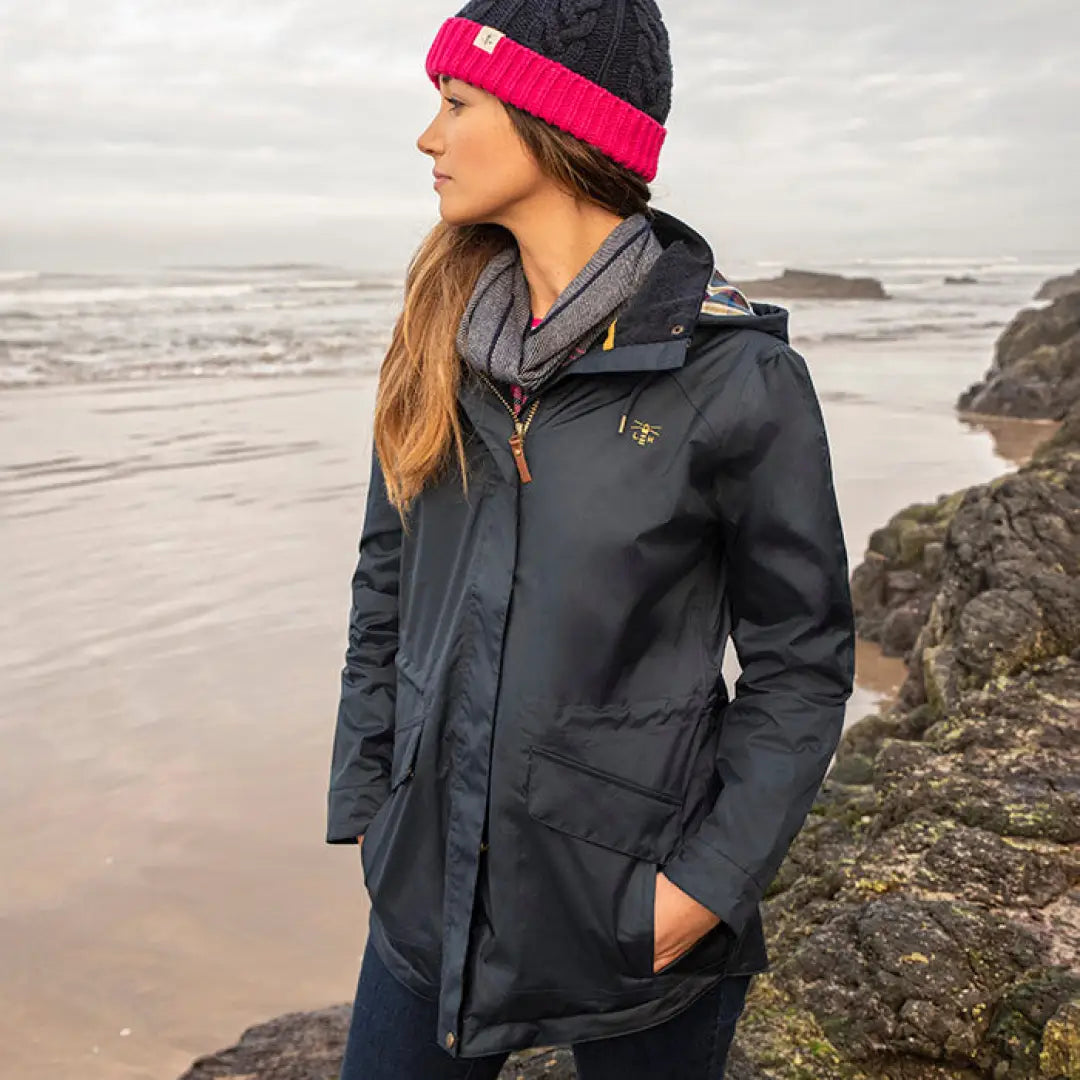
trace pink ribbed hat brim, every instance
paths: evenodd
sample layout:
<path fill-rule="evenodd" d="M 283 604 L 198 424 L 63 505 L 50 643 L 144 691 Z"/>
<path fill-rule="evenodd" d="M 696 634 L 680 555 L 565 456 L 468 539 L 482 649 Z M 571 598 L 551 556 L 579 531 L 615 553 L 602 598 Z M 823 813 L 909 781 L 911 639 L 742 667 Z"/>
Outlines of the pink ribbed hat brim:
<path fill-rule="evenodd" d="M 472 20 L 452 16 L 443 23 L 428 53 L 425 64 L 427 74 L 438 89 L 440 75 L 461 79 L 578 137 L 650 182 L 657 175 L 659 155 L 667 129 L 646 113 L 556 61 L 542 55 L 503 35 L 490 51 L 476 43 L 479 34 L 490 29 Z"/>

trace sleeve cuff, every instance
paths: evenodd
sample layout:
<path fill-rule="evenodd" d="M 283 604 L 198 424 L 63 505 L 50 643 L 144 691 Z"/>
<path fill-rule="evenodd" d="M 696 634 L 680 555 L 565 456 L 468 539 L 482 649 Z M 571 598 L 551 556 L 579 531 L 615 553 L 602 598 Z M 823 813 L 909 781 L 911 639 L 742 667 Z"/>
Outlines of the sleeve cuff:
<path fill-rule="evenodd" d="M 686 893 L 709 909 L 739 935 L 757 908 L 762 892 L 753 878 L 728 858 L 696 837 L 690 836 L 668 863 L 660 867 L 661 872 Z"/>
<path fill-rule="evenodd" d="M 363 834 L 386 797 L 388 784 L 384 784 L 382 790 L 374 790 L 370 786 L 330 789 L 328 796 L 328 806 L 326 844 L 358 844 L 358 837 Z"/>

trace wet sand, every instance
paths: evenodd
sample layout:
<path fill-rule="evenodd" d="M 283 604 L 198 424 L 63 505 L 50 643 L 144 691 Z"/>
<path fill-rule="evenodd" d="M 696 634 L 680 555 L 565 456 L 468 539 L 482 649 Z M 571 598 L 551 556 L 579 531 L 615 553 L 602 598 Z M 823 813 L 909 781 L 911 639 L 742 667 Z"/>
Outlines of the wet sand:
<path fill-rule="evenodd" d="M 235 1042 L 245 1026 L 282 1013 L 351 999 L 365 937 L 367 906 L 356 848 L 324 845 L 325 793 L 348 611 L 348 589 L 363 512 L 375 382 L 336 376 L 269 380 L 211 379 L 14 391 L 0 396 L 0 535 L 6 567 L 0 598 L 0 864 L 0 1038 L 3 1080 L 176 1078 L 198 1054 Z M 986 366 L 976 354 L 901 404 L 879 401 L 864 357 L 837 351 L 816 358 L 812 367 L 825 412 L 852 567 L 861 559 L 868 534 L 901 506 L 1001 474 L 1051 430 L 1044 425 L 960 420 L 950 407 L 957 391 Z M 901 664 L 860 643 L 858 686 L 847 711 L 851 724 L 897 685 Z"/>

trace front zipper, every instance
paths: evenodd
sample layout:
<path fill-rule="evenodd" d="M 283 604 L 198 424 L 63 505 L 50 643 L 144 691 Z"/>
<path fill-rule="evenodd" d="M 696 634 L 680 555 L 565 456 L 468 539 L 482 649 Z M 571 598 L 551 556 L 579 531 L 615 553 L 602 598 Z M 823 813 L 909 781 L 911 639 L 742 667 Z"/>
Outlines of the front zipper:
<path fill-rule="evenodd" d="M 515 413 L 513 408 L 486 373 L 481 371 L 479 374 L 507 409 L 515 426 L 515 433 L 508 439 L 520 477 L 521 483 L 528 483 L 532 480 L 524 450 L 524 440 L 525 436 L 539 405 L 539 397 L 535 397 L 524 422 L 520 421 Z"/>

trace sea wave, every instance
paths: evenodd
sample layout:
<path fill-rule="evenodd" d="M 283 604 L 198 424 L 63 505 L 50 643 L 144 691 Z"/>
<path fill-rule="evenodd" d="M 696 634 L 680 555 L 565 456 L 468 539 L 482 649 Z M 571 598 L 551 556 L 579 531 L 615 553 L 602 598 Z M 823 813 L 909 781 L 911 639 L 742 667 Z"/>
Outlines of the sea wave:
<path fill-rule="evenodd" d="M 0 270 L 0 284 L 12 283 L 18 281 L 38 279 L 41 275 L 40 271 L 26 270 Z"/>
<path fill-rule="evenodd" d="M 370 275 L 344 267 L 286 263 L 235 267 L 184 267 L 132 273 L 84 274 L 64 272 L 6 271 L 0 281 L 0 386 L 8 388 L 106 381 L 244 376 L 273 377 L 331 374 L 377 374 L 400 311 L 403 282 L 391 275 Z M 1010 273 L 978 288 L 948 289 L 940 286 L 940 267 L 929 267 L 926 260 L 895 260 L 891 271 L 880 275 L 895 295 L 888 303 L 789 302 L 791 335 L 800 345 L 872 347 L 923 340 L 946 357 L 952 349 L 991 351 L 995 334 L 1035 291 L 1030 280 Z"/>
<path fill-rule="evenodd" d="M 813 332 L 799 334 L 800 344 L 821 345 L 855 343 L 878 343 L 907 341 L 926 336 L 969 337 L 1003 329 L 1007 324 L 1007 320 L 986 320 L 974 322 L 924 322 L 869 325 L 856 329 Z"/>

